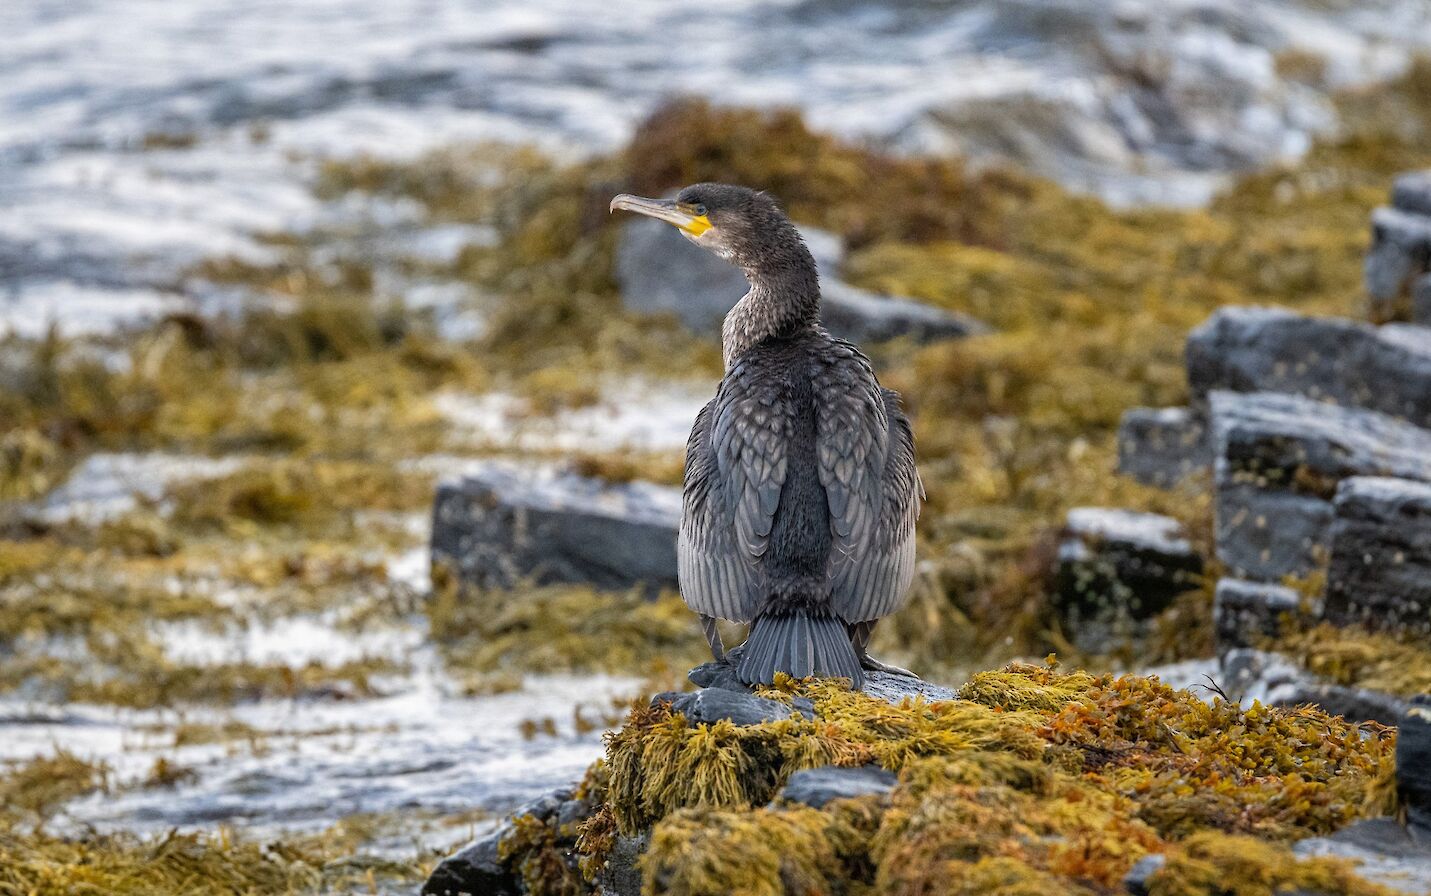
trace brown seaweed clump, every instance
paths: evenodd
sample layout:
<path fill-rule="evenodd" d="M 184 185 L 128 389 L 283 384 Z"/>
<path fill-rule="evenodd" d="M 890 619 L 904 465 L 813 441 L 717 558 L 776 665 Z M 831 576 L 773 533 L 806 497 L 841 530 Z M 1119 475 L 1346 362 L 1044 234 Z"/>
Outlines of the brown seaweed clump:
<path fill-rule="evenodd" d="M 590 892 L 591 882 L 574 889 L 578 866 L 594 881 L 618 841 L 645 834 L 650 838 L 639 864 L 646 893 L 697 894 L 1101 894 L 1121 892 L 1123 879 L 1137 859 L 1155 852 L 1168 857 L 1151 883 L 1157 895 L 1275 893 L 1293 887 L 1370 896 L 1384 891 L 1357 878 L 1349 864 L 1328 860 L 1295 861 L 1286 844 L 1391 808 L 1369 800 L 1393 773 L 1394 734 L 1378 726 L 1358 726 L 1315 709 L 1248 708 L 1170 688 L 1154 678 L 1066 673 L 1050 665 L 1017 664 L 973 676 L 954 701 L 886 703 L 835 682 L 782 680 L 762 695 L 782 702 L 808 698 L 815 715 L 740 727 L 727 721 L 692 726 L 666 704 L 633 708 L 624 727 L 608 736 L 606 759 L 594 768 L 582 790 L 593 811 L 576 840 L 581 863 L 553 848 L 556 834 L 518 825 L 505 842 L 504 855 L 534 894 Z M 820 810 L 779 800 L 780 787 L 797 770 L 829 765 L 852 767 L 871 763 L 899 775 L 891 794 L 832 801 Z M 524 859 L 523 844 L 542 844 L 543 866 Z"/>

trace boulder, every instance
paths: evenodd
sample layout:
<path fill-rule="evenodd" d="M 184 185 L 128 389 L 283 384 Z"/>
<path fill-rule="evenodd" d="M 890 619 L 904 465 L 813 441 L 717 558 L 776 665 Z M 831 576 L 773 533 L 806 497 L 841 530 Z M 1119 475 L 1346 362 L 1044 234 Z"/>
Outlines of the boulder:
<path fill-rule="evenodd" d="M 1234 576 L 1260 581 L 1278 581 L 1286 575 L 1305 575 L 1324 562 L 1333 512 L 1332 499 L 1340 480 L 1360 475 L 1394 476 L 1431 482 L 1431 432 L 1373 411 L 1337 406 L 1290 394 L 1213 392 L 1208 399 L 1215 464 L 1216 541 L 1218 556 Z"/>
<path fill-rule="evenodd" d="M 1087 507 L 1069 511 L 1058 553 L 1054 598 L 1055 606 L 1077 646 L 1092 653 L 1106 651 L 1120 637 L 1137 637 L 1141 632 L 1140 625 L 1168 607 L 1178 595 L 1195 588 L 1203 570 L 1203 560 L 1188 541 L 1179 522 L 1166 516 L 1115 509 Z"/>
<path fill-rule="evenodd" d="M 1191 408 L 1183 407 L 1153 408 L 1140 407 L 1127 410 L 1121 419 L 1118 432 L 1118 472 L 1145 484 L 1166 488 L 1172 487 L 1188 476 L 1211 465 L 1205 423 L 1201 414 Z"/>
<path fill-rule="evenodd" d="M 673 313 L 686 328 L 699 333 L 718 334 L 725 315 L 749 288 L 743 273 L 733 265 L 692 244 L 668 224 L 648 218 L 633 218 L 623 226 L 616 254 L 616 275 L 626 307 L 641 313 Z M 874 342 L 906 336 L 920 343 L 955 338 L 989 331 L 980 321 L 910 299 L 875 294 L 844 283 L 836 275 L 843 253 L 838 236 L 811 228 L 800 229 L 821 273 L 823 320 L 833 334 L 858 342 Z"/>
<path fill-rule="evenodd" d="M 1219 652 L 1234 648 L 1253 646 L 1264 640 L 1277 637 L 1283 630 L 1287 621 L 1302 616 L 1301 597 L 1295 590 L 1280 585 L 1254 582 L 1233 578 L 1222 578 L 1217 583 L 1214 600 L 1213 615 L 1217 648 Z"/>
<path fill-rule="evenodd" d="M 1375 410 L 1431 427 L 1431 329 L 1401 324 L 1378 327 L 1346 319 L 1305 317 L 1281 309 L 1254 307 L 1223 307 L 1188 336 L 1185 353 L 1190 388 L 1199 401 L 1215 390 L 1284 392 Z"/>
<path fill-rule="evenodd" d="M 1150 896 L 1152 889 L 1152 877 L 1166 865 L 1166 857 L 1161 854 L 1153 853 L 1142 857 L 1133 865 L 1125 876 L 1123 881 L 1125 892 L 1131 896 Z"/>
<path fill-rule="evenodd" d="M 482 894 L 486 896 L 522 896 L 525 892 L 518 875 L 498 860 L 500 841 L 513 830 L 512 819 L 529 815 L 544 823 L 553 822 L 562 814 L 564 807 L 575 802 L 573 787 L 562 787 L 547 793 L 523 805 L 495 829 L 443 860 L 427 879 L 421 891 L 422 896 L 459 896 L 463 894 Z"/>
<path fill-rule="evenodd" d="M 819 810 L 832 800 L 889 794 L 898 779 L 895 774 L 877 766 L 843 767 L 830 765 L 794 772 L 777 795 L 776 800 L 803 804 Z"/>
<path fill-rule="evenodd" d="M 572 475 L 561 475 L 494 464 L 460 480 L 439 485 L 433 510 L 432 563 L 450 570 L 461 582 L 483 588 L 508 587 L 519 581 L 581 583 L 605 589 L 624 589 L 641 583 L 654 588 L 677 586 L 676 534 L 681 508 L 680 490 L 641 482 L 618 484 Z"/>
<path fill-rule="evenodd" d="M 1364 278 L 1374 317 L 1378 319 L 1390 319 L 1398 302 L 1406 293 L 1414 279 L 1431 269 L 1431 216 L 1397 207 L 1382 207 L 1374 210 L 1372 217 L 1372 244 L 1364 263 Z"/>
<path fill-rule="evenodd" d="M 1376 477 L 1355 477 L 1342 481 L 1336 492 L 1330 534 L 1330 551 L 1324 617 L 1335 625 L 1357 625 L 1376 630 L 1392 630 L 1431 638 L 1431 483 L 1403 479 Z"/>

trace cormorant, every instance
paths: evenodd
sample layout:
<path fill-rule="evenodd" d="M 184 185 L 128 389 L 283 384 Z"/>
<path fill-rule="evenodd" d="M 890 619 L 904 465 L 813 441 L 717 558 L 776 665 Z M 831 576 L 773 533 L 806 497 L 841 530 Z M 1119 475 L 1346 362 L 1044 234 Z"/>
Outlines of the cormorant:
<path fill-rule="evenodd" d="M 751 288 L 725 317 L 722 333 L 725 374 L 715 398 L 698 413 L 687 444 L 678 555 L 679 583 L 685 602 L 699 614 L 715 659 L 725 658 L 716 618 L 753 624 L 735 667 L 745 683 L 772 683 L 774 675 L 846 677 L 860 688 L 864 669 L 898 670 L 873 661 L 866 649 L 874 624 L 902 605 L 914 568 L 914 527 L 924 493 L 914 462 L 912 433 L 896 392 L 880 387 L 868 359 L 850 342 L 832 337 L 820 324 L 820 293 L 816 265 L 798 231 L 770 196 L 744 187 L 705 182 L 681 189 L 674 201 L 618 195 L 609 206 L 670 222 L 689 240 L 742 268 Z"/>

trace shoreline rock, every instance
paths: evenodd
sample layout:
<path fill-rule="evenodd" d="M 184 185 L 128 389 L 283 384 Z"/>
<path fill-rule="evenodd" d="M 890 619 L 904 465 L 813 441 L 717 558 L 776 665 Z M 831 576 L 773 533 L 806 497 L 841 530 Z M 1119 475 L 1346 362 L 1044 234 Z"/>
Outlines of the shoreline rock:
<path fill-rule="evenodd" d="M 433 567 L 444 567 L 462 583 L 481 588 L 506 588 L 522 581 L 589 584 L 602 589 L 622 589 L 640 585 L 653 589 L 676 586 L 676 534 L 680 512 L 680 490 L 641 482 L 618 484 L 572 475 L 554 475 L 494 463 L 475 474 L 439 485 L 434 503 L 431 551 Z"/>
<path fill-rule="evenodd" d="M 624 223 L 616 252 L 616 274 L 624 305 L 631 310 L 649 314 L 673 313 L 686 329 L 699 333 L 718 335 L 724 316 L 750 287 L 740 269 L 693 245 L 665 223 L 649 219 L 634 219 Z M 817 263 L 821 281 L 823 321 L 834 335 L 864 343 L 904 337 L 923 343 L 987 333 L 991 328 L 973 318 L 904 297 L 886 296 L 860 289 L 841 280 L 837 272 L 844 251 L 837 236 L 814 228 L 799 228 Z"/>

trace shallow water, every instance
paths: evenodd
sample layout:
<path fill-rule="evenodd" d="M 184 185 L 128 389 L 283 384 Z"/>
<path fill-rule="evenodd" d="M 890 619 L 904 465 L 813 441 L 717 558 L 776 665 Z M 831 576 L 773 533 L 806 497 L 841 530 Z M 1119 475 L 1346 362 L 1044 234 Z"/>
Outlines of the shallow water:
<path fill-rule="evenodd" d="M 219 710 L 192 709 L 183 713 L 69 706 L 61 711 L 0 700 L 0 760 L 51 754 L 57 747 L 111 766 L 118 791 L 77 800 L 66 806 L 60 823 L 142 832 L 234 826 L 261 835 L 286 830 L 318 829 L 356 813 L 420 812 L 441 815 L 487 810 L 496 815 L 547 789 L 576 780 L 600 751 L 600 731 L 578 732 L 571 722 L 575 707 L 604 711 L 614 698 L 633 693 L 639 683 L 614 677 L 532 677 L 517 692 L 469 698 L 452 694 L 429 655 L 419 648 L 412 653 L 417 671 L 388 698 L 347 701 L 266 701 Z M 265 733 L 251 745 L 241 738 L 220 743 L 174 746 L 171 729 L 180 718 L 189 723 L 238 721 Z M 159 757 L 195 771 L 197 779 L 171 788 L 124 788 L 124 783 L 142 780 Z M 556 721 L 557 735 L 524 739 L 520 723 L 548 717 Z M 448 832 L 421 846 L 446 847 L 463 834 Z"/>
<path fill-rule="evenodd" d="M 598 16 L 582 0 L 498 0 L 477 4 L 423 0 L 321 0 L 317 2 L 18 0 L 0 9 L 6 51 L 0 54 L 0 327 L 34 335 L 54 320 L 70 331 L 91 331 L 226 299 L 180 276 L 187 265 L 211 256 L 269 257 L 255 234 L 313 229 L 325 218 L 307 186 L 319 158 L 365 153 L 401 158 L 463 140 L 534 141 L 567 156 L 611 149 L 662 97 L 687 92 L 734 103 L 801 106 L 815 126 L 908 149 L 1005 158 L 1120 202 L 1200 203 L 1227 172 L 1302 152 L 1313 133 L 1335 125 L 1324 93 L 1331 88 L 1394 74 L 1414 50 L 1431 46 L 1431 7 L 1422 0 L 1329 4 L 1312 0 L 1127 0 L 1113 4 L 1063 0 L 924 0 L 734 0 L 720 4 L 642 0 Z M 1308 87 L 1279 75 L 1275 57 L 1290 49 L 1324 60 L 1324 83 Z M 452 248 L 479 235 L 448 230 L 420 240 L 416 254 Z M 360 208 L 347 211 L 360 220 L 377 212 Z"/>

